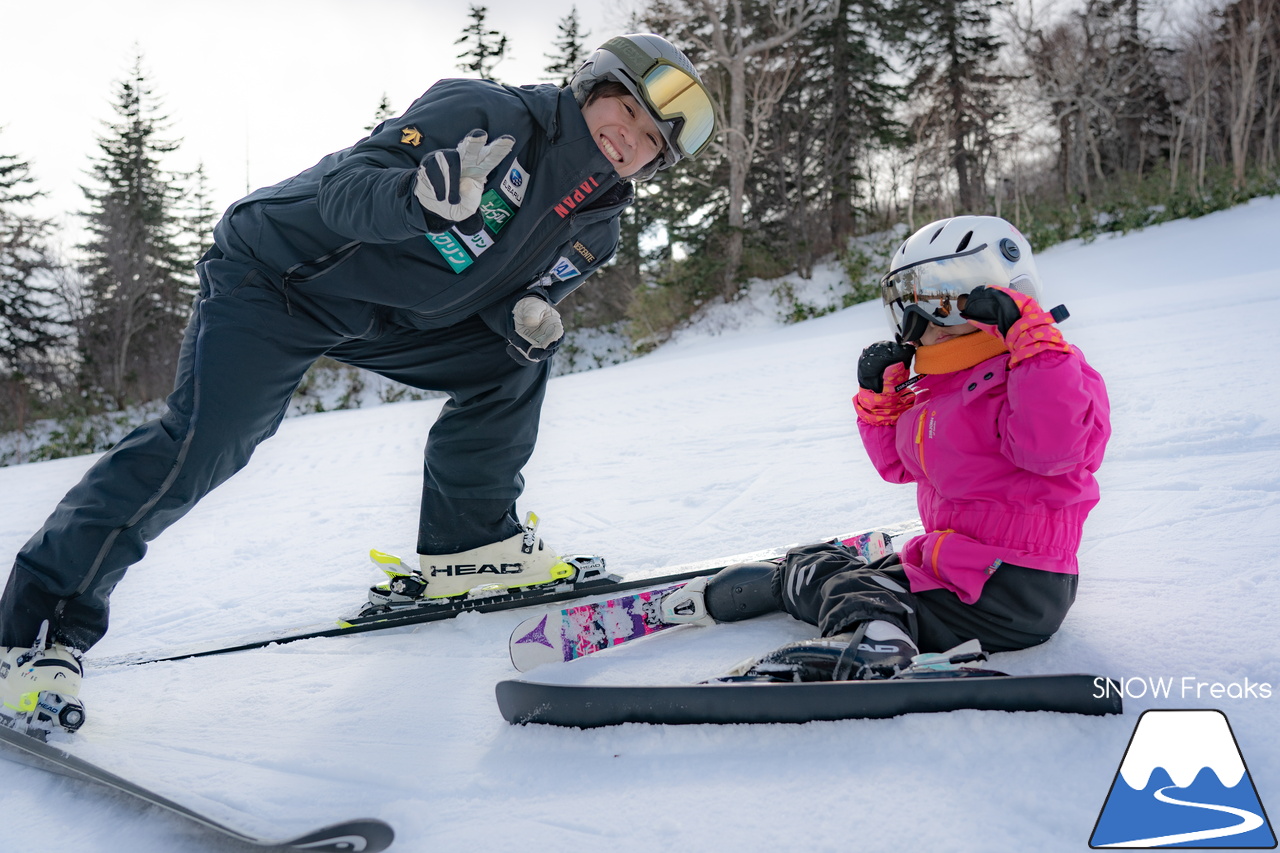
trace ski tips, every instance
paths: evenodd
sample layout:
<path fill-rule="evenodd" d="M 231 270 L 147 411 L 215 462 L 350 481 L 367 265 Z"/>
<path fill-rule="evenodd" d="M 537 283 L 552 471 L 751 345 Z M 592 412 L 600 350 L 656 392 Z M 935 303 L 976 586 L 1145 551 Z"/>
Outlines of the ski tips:
<path fill-rule="evenodd" d="M 327 853 L 377 853 L 388 848 L 395 839 L 394 828 L 381 820 L 368 818 L 351 820 L 328 826 L 286 842 L 283 846 L 287 849 L 303 851 Z"/>

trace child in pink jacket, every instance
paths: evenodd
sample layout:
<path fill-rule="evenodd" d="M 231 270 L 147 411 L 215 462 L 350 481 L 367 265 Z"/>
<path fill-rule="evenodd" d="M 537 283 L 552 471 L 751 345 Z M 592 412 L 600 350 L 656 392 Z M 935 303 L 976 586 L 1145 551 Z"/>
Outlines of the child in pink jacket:
<path fill-rule="evenodd" d="M 744 564 L 724 570 L 701 589 L 706 614 L 722 622 L 780 608 L 819 627 L 824 639 L 790 644 L 759 660 L 744 675 L 749 679 L 793 681 L 891 677 L 905 669 L 918 652 L 943 652 L 975 639 L 988 651 L 1020 649 L 1044 642 L 1057 630 L 1075 598 L 1081 526 L 1098 499 L 1097 471 L 1110 433 L 1108 400 L 1103 380 L 1054 325 L 1067 314 L 1061 307 L 1048 314 L 1040 305 L 1041 287 L 1028 242 L 1007 222 L 995 217 L 961 216 L 929 224 L 908 238 L 895 254 L 881 287 L 896 340 L 871 345 L 857 364 L 860 389 L 854 400 L 862 442 L 879 474 L 891 483 L 916 483 L 919 514 L 926 532 L 906 542 L 899 552 L 870 564 L 843 546 L 823 543 L 791 550 L 783 564 Z"/>

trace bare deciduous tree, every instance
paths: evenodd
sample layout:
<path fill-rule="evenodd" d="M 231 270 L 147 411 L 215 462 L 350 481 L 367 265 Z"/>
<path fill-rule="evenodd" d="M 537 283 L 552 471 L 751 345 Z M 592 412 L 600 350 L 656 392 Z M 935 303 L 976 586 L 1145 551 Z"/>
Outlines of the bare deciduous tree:
<path fill-rule="evenodd" d="M 791 58 L 792 41 L 805 29 L 833 18 L 837 7 L 828 0 L 781 0 L 765 3 L 754 0 L 677 0 L 663 6 L 663 11 L 689 28 L 682 35 L 691 43 L 717 103 L 721 135 L 715 147 L 727 166 L 727 191 L 726 220 L 729 230 L 724 261 L 724 292 L 728 295 L 737 289 L 747 215 L 746 176 L 759 155 L 767 135 L 768 124 L 797 69 Z"/>
<path fill-rule="evenodd" d="M 1226 92 L 1227 114 L 1234 187 L 1243 188 L 1254 128 L 1260 109 L 1260 89 L 1259 71 L 1278 10 L 1276 0 L 1238 0 L 1223 11 L 1222 31 L 1227 79 Z"/>

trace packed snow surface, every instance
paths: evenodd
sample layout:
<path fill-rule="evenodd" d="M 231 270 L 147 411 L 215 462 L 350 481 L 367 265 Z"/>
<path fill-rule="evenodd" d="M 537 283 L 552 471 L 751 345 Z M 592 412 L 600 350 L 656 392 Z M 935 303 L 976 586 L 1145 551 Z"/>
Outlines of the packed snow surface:
<path fill-rule="evenodd" d="M 77 754 L 247 831 L 286 837 L 344 817 L 380 817 L 396 827 L 398 851 L 600 850 L 1025 851 L 1084 850 L 1141 711 L 1155 707 L 1223 710 L 1264 804 L 1280 814 L 1280 669 L 1277 665 L 1280 529 L 1280 252 L 1280 199 L 1261 199 L 1236 209 L 1096 242 L 1058 246 L 1039 256 L 1051 304 L 1069 305 L 1064 331 L 1108 380 L 1115 432 L 1100 477 L 1103 499 L 1085 527 L 1079 598 L 1057 637 L 1034 650 L 994 656 L 992 665 L 1013 673 L 1093 672 L 1123 679 L 1129 697 L 1123 717 L 965 712 L 801 725 L 627 726 L 587 731 L 505 724 L 492 697 L 495 682 L 514 676 L 505 644 L 526 609 L 176 663 L 91 669 L 82 692 L 90 718 L 80 734 L 55 740 Z M 552 381 L 521 510 L 536 509 L 551 547 L 603 554 L 623 574 L 897 522 L 914 515 L 914 488 L 883 483 L 862 453 L 851 405 L 858 352 L 887 333 L 881 306 L 868 303 L 793 326 L 764 316 L 692 330 L 644 359 Z M 424 440 L 440 399 L 289 419 L 246 468 L 155 543 L 114 594 L 111 632 L 92 654 L 105 656 L 322 622 L 354 609 L 377 576 L 363 556 L 369 548 L 413 552 Z M 165 813 L 71 779 L 1 761 L 2 849 L 164 853 L 212 850 L 210 836 Z M 779 614 L 745 623 L 677 630 L 578 662 L 541 667 L 529 676 L 566 683 L 694 682 L 815 630 Z M 0 469 L 0 553 L 13 555 L 94 459 L 76 458 Z"/>

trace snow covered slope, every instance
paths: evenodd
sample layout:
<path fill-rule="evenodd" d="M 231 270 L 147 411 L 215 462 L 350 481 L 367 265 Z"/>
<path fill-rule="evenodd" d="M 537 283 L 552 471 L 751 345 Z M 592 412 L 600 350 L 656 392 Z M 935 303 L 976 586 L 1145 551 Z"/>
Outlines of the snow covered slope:
<path fill-rule="evenodd" d="M 411 630 L 316 641 L 216 658 L 94 672 L 83 689 L 90 722 L 66 744 L 78 754 L 245 829 L 285 836 L 340 817 L 375 816 L 394 824 L 402 851 L 606 850 L 1021 851 L 1084 850 L 1139 713 L 1146 708 L 1221 708 L 1229 718 L 1263 803 L 1280 813 L 1280 679 L 1275 628 L 1280 597 L 1280 394 L 1274 366 L 1280 358 L 1280 199 L 1262 199 L 1236 209 L 1087 245 L 1061 245 L 1040 256 L 1050 303 L 1065 302 L 1073 313 L 1063 330 L 1109 381 L 1115 433 L 1101 474 L 1103 500 L 1086 527 L 1079 598 L 1058 637 L 1038 649 L 994 657 L 995 666 L 1017 673 L 1095 671 L 1125 679 L 1132 697 L 1122 718 L 972 712 L 797 726 L 676 727 L 628 726 L 591 732 L 505 725 L 493 700 L 493 683 L 513 675 L 505 650 L 508 633 L 530 611 L 468 616 Z M 881 482 L 861 452 L 850 403 L 860 348 L 887 335 L 881 307 L 869 303 L 794 326 L 755 323 L 719 336 L 691 334 L 641 360 L 553 380 L 522 507 L 540 512 L 545 539 L 559 549 L 602 553 L 622 572 L 819 537 L 911 516 L 914 490 Z M 318 621 L 352 607 L 375 576 L 362 555 L 371 547 L 413 551 L 423 441 L 439 400 L 290 419 L 245 470 L 161 538 L 113 596 L 112 631 L 94 652 L 105 655 Z M 64 778 L 0 762 L 0 850 L 206 851 L 206 837 L 170 818 Z M 537 670 L 538 678 L 605 683 L 697 680 L 813 630 L 781 615 L 741 624 L 678 630 L 580 662 Z M 79 458 L 0 469 L 0 555 L 12 555 L 92 460 Z M 1240 694 L 1245 681 L 1272 685 L 1271 698 Z"/>

